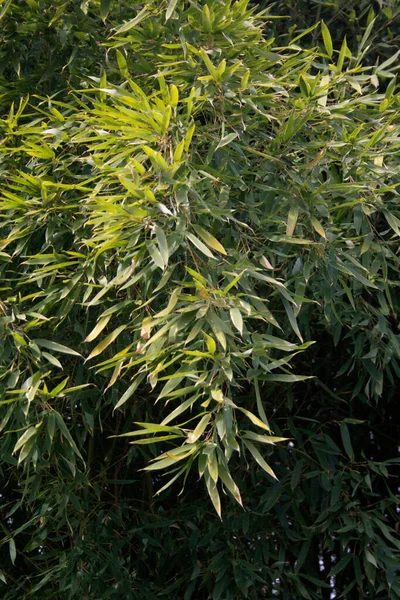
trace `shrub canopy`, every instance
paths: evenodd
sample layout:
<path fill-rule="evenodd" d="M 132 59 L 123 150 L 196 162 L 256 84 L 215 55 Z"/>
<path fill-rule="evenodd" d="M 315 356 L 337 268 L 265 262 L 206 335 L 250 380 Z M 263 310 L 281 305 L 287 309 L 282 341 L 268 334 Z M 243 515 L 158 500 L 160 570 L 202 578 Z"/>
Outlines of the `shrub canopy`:
<path fill-rule="evenodd" d="M 382 599 L 400 597 L 398 524 L 396 386 L 400 372 L 399 293 L 399 133 L 400 95 L 397 90 L 398 54 L 375 43 L 377 22 L 395 40 L 396 10 L 377 15 L 360 11 L 357 26 L 362 33 L 351 41 L 322 22 L 290 27 L 274 17 L 271 6 L 251 7 L 247 1 L 143 3 L 71 2 L 45 7 L 33 1 L 2 3 L 2 54 L 9 57 L 3 80 L 0 160 L 2 183 L 0 198 L 1 238 L 0 399 L 3 538 L 2 580 L 5 600 L 56 598 L 173 598 L 196 599 L 368 597 Z"/>

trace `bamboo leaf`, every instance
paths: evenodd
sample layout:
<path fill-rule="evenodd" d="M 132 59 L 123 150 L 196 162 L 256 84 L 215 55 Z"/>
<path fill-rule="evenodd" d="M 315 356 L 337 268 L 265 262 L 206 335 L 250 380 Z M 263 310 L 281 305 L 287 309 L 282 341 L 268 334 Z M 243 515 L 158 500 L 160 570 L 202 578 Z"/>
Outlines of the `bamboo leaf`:
<path fill-rule="evenodd" d="M 170 0 L 167 8 L 165 21 L 168 21 L 172 15 L 175 9 L 177 4 L 177 0 Z"/>
<path fill-rule="evenodd" d="M 289 211 L 287 221 L 286 231 L 286 235 L 290 237 L 293 236 L 293 235 L 296 225 L 298 217 L 299 211 L 298 207 L 294 206 L 292 206 Z"/>
<path fill-rule="evenodd" d="M 239 410 L 249 418 L 252 423 L 261 428 L 269 432 L 270 430 L 268 425 L 267 425 L 252 413 L 246 409 L 242 407 L 237 406 L 236 408 Z"/>
<path fill-rule="evenodd" d="M 330 58 L 332 57 L 333 53 L 333 47 L 331 35 L 328 28 L 324 22 L 325 21 L 321 21 L 321 27 L 324 45 L 327 53 Z"/>
<path fill-rule="evenodd" d="M 200 241 L 197 237 L 192 234 L 187 232 L 186 237 L 206 256 L 214 259 L 216 258 L 207 247 L 204 243 Z"/>
<path fill-rule="evenodd" d="M 53 341 L 40 338 L 36 338 L 36 339 L 31 340 L 41 347 L 44 347 L 50 350 L 57 352 L 78 356 L 83 356 L 75 351 L 63 345 Z"/>
<path fill-rule="evenodd" d="M 38 431 L 38 427 L 31 426 L 26 430 L 18 440 L 14 447 L 13 452 L 14 453 L 18 451 L 32 436 L 37 435 Z"/>
<path fill-rule="evenodd" d="M 208 413 L 202 417 L 194 430 L 190 433 L 189 434 L 187 438 L 188 443 L 193 443 L 198 440 L 198 439 L 204 432 L 211 418 L 211 415 L 212 414 Z"/>
<path fill-rule="evenodd" d="M 270 427 L 265 412 L 261 397 L 259 386 L 259 382 L 257 378 L 254 378 L 254 384 L 256 396 L 257 408 L 260 417 L 267 428 L 267 431 L 270 431 Z"/>
<path fill-rule="evenodd" d="M 130 30 L 136 26 L 150 14 L 147 8 L 147 6 L 145 6 L 134 18 L 124 24 L 116 30 L 112 37 L 114 37 L 126 32 Z"/>
<path fill-rule="evenodd" d="M 12 0 L 6 0 L 6 1 L 2 7 L 0 13 L 0 21 L 3 19 L 6 14 L 12 3 Z"/>
<path fill-rule="evenodd" d="M 352 446 L 348 427 L 346 423 L 342 422 L 340 424 L 340 429 L 343 445 L 346 452 L 351 461 L 354 461 L 354 451 Z"/>
<path fill-rule="evenodd" d="M 222 254 L 227 255 L 226 251 L 220 242 L 212 235 L 201 227 L 197 225 L 193 224 L 192 227 L 208 246 Z"/>
<path fill-rule="evenodd" d="M 118 401 L 114 408 L 114 411 L 121 407 L 124 403 L 125 404 L 134 393 L 140 384 L 144 379 L 146 374 L 142 374 L 138 376 L 128 388 L 122 396 Z"/>
<path fill-rule="evenodd" d="M 318 219 L 314 218 L 316 217 L 311 217 L 311 219 L 310 220 L 313 227 L 318 234 L 325 239 L 326 239 L 326 236 L 325 231 Z"/>
<path fill-rule="evenodd" d="M 243 332 L 243 320 L 242 315 L 239 309 L 235 307 L 230 309 L 230 317 L 233 324 L 242 336 Z"/>
<path fill-rule="evenodd" d="M 10 559 L 13 565 L 15 564 L 16 556 L 16 547 L 15 542 L 13 538 L 12 537 L 9 541 L 9 551 Z"/>
<path fill-rule="evenodd" d="M 108 323 L 112 316 L 111 314 L 107 316 L 102 318 L 101 318 L 94 328 L 88 335 L 85 339 L 84 341 L 86 342 L 90 342 L 94 340 L 101 333 Z"/>
<path fill-rule="evenodd" d="M 102 340 L 91 352 L 87 358 L 86 361 L 90 360 L 103 352 L 120 334 L 120 333 L 126 329 L 127 325 L 122 325 L 117 328 Z"/>
<path fill-rule="evenodd" d="M 218 144 L 215 149 L 216 150 L 217 150 L 227 145 L 232 142 L 232 141 L 238 137 L 238 134 L 235 132 L 227 135 L 220 139 L 219 143 Z"/>
<path fill-rule="evenodd" d="M 216 450 L 214 447 L 207 455 L 207 468 L 211 478 L 216 484 L 218 480 L 218 464 Z"/>
<path fill-rule="evenodd" d="M 103 21 L 105 21 L 106 20 L 109 13 L 110 1 L 111 0 L 101 0 L 100 5 L 100 15 Z"/>
<path fill-rule="evenodd" d="M 287 441 L 289 438 L 274 436 L 259 435 L 250 431 L 244 431 L 243 433 L 245 438 L 254 441 L 266 444 L 270 444 L 273 445 L 280 442 Z"/>
<path fill-rule="evenodd" d="M 218 515 L 221 520 L 221 506 L 220 499 L 216 484 L 212 479 L 206 472 L 205 477 L 206 485 L 209 496 Z"/>
<path fill-rule="evenodd" d="M 251 453 L 256 461 L 261 467 L 265 472 L 275 479 L 277 478 L 271 467 L 268 465 L 260 453 L 254 445 L 247 439 L 243 438 L 243 443 Z"/>
<path fill-rule="evenodd" d="M 168 264 L 169 256 L 169 252 L 167 239 L 163 230 L 158 226 L 156 226 L 155 231 L 159 248 L 160 253 L 164 265 L 164 269 Z"/>
<path fill-rule="evenodd" d="M 230 473 L 226 465 L 219 463 L 218 468 L 218 473 L 219 477 L 224 485 L 233 496 L 238 503 L 243 506 L 241 495 L 238 487 L 232 478 Z"/>

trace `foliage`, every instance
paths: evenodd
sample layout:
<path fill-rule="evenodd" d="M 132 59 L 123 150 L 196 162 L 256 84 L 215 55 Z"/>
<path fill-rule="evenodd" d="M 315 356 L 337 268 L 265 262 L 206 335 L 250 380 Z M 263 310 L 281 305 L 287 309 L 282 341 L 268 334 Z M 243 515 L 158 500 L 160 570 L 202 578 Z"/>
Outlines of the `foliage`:
<path fill-rule="evenodd" d="M 276 40 L 268 34 L 277 21 L 245 2 L 163 3 L 155 0 L 139 6 L 109 6 L 109 2 L 53 5 L 50 23 L 33 1 L 19 34 L 27 41 L 22 48 L 11 42 L 23 3 L 4 3 L 3 53 L 17 53 L 17 79 L 4 91 L 1 127 L 1 361 L 1 432 L 4 598 L 47 598 L 309 598 L 342 597 L 399 598 L 397 519 L 395 389 L 400 370 L 400 335 L 397 328 L 400 218 L 398 201 L 400 96 L 396 85 L 397 54 L 371 62 L 368 50 L 375 31 L 372 19 L 356 44 L 337 41 L 326 24 Z M 50 30 L 41 43 L 55 47 L 49 58 L 31 32 Z M 32 51 L 41 57 L 31 72 Z"/>
<path fill-rule="evenodd" d="M 340 45 L 345 37 L 351 50 L 355 51 L 367 28 L 373 23 L 369 35 L 368 48 L 362 59 L 364 64 L 374 64 L 376 60 L 390 57 L 398 50 L 400 38 L 400 7 L 397 0 L 349 0 L 345 2 L 341 0 L 280 0 L 273 6 L 274 14 L 281 15 L 284 19 L 273 21 L 278 35 L 282 35 L 287 40 L 312 26 L 319 20 L 323 20 L 328 26 L 335 43 Z M 319 40 L 318 30 L 314 30 L 311 36 L 313 45 Z M 263 0 L 257 3 L 262 8 L 269 5 Z M 302 43 L 308 43 L 304 39 Z"/>

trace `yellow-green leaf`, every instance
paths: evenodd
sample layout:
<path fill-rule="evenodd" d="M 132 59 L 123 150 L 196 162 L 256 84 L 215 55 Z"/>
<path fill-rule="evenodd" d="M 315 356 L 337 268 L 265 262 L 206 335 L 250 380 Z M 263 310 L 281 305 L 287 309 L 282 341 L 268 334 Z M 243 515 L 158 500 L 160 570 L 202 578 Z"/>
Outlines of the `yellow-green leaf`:
<path fill-rule="evenodd" d="M 218 478 L 218 463 L 215 448 L 214 450 L 207 454 L 207 465 L 208 471 L 211 477 L 215 483 L 217 482 Z"/>
<path fill-rule="evenodd" d="M 84 340 L 86 342 L 90 342 L 94 340 L 101 332 L 106 326 L 110 319 L 111 319 L 112 315 L 111 314 L 107 316 L 102 318 L 101 318 L 97 324 Z"/>
<path fill-rule="evenodd" d="M 230 314 L 231 320 L 233 324 L 242 336 L 243 330 L 243 320 L 242 315 L 239 309 L 235 307 L 230 309 Z"/>
<path fill-rule="evenodd" d="M 216 258 L 207 247 L 204 243 L 195 236 L 193 234 L 186 232 L 186 237 L 205 255 L 210 258 L 216 259 L 214 258 Z"/>
<path fill-rule="evenodd" d="M 208 493 L 216 511 L 219 517 L 221 518 L 221 506 L 220 499 L 216 484 L 212 479 L 206 471 L 205 475 L 205 479 Z"/>
<path fill-rule="evenodd" d="M 177 1 L 178 0 L 170 0 L 166 13 L 166 19 L 164 20 L 168 21 L 172 15 L 176 7 Z"/>
<path fill-rule="evenodd" d="M 293 235 L 296 225 L 298 217 L 299 211 L 298 207 L 296 206 L 292 206 L 289 211 L 287 219 L 286 234 L 286 235 L 290 237 Z"/>
<path fill-rule="evenodd" d="M 198 225 L 193 225 L 193 228 L 196 232 L 203 240 L 208 246 L 222 254 L 227 255 L 227 253 L 225 249 L 219 241 L 211 234 Z"/>
<path fill-rule="evenodd" d="M 333 47 L 331 35 L 328 28 L 324 22 L 325 21 L 321 21 L 321 27 L 323 40 L 325 48 L 326 51 L 329 57 L 332 57 L 333 53 Z"/>
<path fill-rule="evenodd" d="M 40 338 L 37 338 L 31 341 L 35 342 L 39 347 L 44 347 L 50 350 L 63 353 L 72 355 L 81 356 L 79 353 L 59 343 L 44 339 Z"/>
<path fill-rule="evenodd" d="M 131 29 L 137 25 L 144 19 L 149 15 L 149 12 L 146 5 L 134 18 L 127 22 L 117 29 L 113 36 L 113 37 L 130 30 Z"/>
<path fill-rule="evenodd" d="M 214 339 L 209 335 L 207 333 L 203 332 L 203 336 L 204 335 L 207 347 L 209 353 L 213 355 L 216 353 L 216 343 Z"/>
<path fill-rule="evenodd" d="M 243 438 L 243 442 L 248 449 L 251 453 L 256 461 L 261 467 L 266 472 L 275 479 L 277 479 L 276 475 L 272 469 L 266 462 L 256 447 L 248 440 Z"/>
<path fill-rule="evenodd" d="M 243 408 L 238 406 L 237 409 L 244 413 L 250 420 L 252 423 L 261 428 L 269 432 L 270 430 L 268 426 L 255 415 L 246 409 Z"/>
<path fill-rule="evenodd" d="M 95 347 L 86 360 L 89 360 L 102 353 L 118 336 L 125 328 L 126 330 L 127 325 L 122 325 L 116 329 L 105 338 Z"/>
<path fill-rule="evenodd" d="M 233 480 L 226 466 L 219 464 L 218 467 L 218 473 L 219 477 L 224 485 L 230 492 L 234 497 L 237 502 L 242 506 L 242 501 L 239 489 L 235 482 Z"/>
<path fill-rule="evenodd" d="M 206 428 L 211 418 L 211 414 L 208 413 L 202 417 L 194 430 L 189 434 L 187 439 L 188 443 L 193 443 L 202 435 Z"/>
<path fill-rule="evenodd" d="M 326 236 L 325 231 L 322 225 L 319 221 L 319 220 L 314 217 L 311 217 L 310 221 L 314 229 L 319 235 L 325 239 L 326 239 Z"/>

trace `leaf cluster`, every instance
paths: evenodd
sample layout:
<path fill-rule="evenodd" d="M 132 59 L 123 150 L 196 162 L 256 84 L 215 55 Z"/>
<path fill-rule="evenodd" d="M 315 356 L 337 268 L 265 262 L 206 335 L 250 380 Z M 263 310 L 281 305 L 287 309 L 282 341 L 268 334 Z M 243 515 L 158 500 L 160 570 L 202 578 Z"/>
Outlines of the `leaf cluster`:
<path fill-rule="evenodd" d="M 376 21 L 372 19 L 355 46 L 335 38 L 327 21 L 278 39 L 269 36 L 270 6 L 260 13 L 245 0 L 195 3 L 153 2 L 138 6 L 83 2 L 74 13 L 71 2 L 55 7 L 46 44 L 55 32 L 74 57 L 57 56 L 57 74 L 32 99 L 24 93 L 45 73 L 48 57 L 30 74 L 16 70 L 21 83 L 11 85 L 1 120 L 0 383 L 1 467 L 5 485 L 2 501 L 5 598 L 227 598 L 320 598 L 361 593 L 376 598 L 399 598 L 396 470 L 398 426 L 392 414 L 400 369 L 399 298 L 399 94 L 396 79 L 398 53 L 370 64 L 368 50 Z M 15 52 L 11 36 L 20 5 L 6 2 L 3 51 Z M 45 27 L 34 1 L 24 25 Z M 182 568 L 189 556 L 193 571 Z"/>

